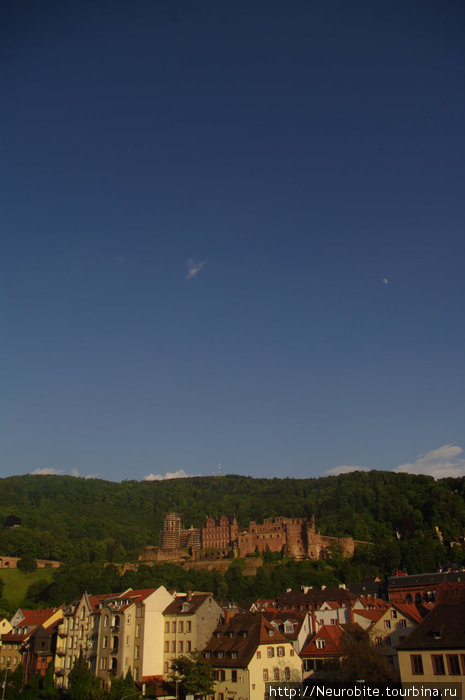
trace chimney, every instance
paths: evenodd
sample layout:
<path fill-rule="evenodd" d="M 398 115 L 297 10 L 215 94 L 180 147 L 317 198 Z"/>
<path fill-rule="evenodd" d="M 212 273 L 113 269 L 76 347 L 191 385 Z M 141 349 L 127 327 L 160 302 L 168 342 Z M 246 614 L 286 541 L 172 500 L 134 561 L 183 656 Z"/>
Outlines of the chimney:
<path fill-rule="evenodd" d="M 187 590 L 186 600 L 189 601 L 192 599 L 192 595 L 193 595 L 191 590 L 189 590 L 188 592 Z"/>

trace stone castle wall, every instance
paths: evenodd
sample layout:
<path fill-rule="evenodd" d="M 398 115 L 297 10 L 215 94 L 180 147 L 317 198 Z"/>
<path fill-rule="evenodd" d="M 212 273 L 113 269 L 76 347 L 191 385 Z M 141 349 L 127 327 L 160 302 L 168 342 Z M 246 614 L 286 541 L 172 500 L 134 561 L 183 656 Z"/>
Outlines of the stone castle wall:
<path fill-rule="evenodd" d="M 189 547 L 193 555 L 210 550 L 216 550 L 225 554 L 233 549 L 242 557 L 257 552 L 261 554 L 267 552 L 282 553 L 300 559 L 323 559 L 326 555 L 326 550 L 336 545 L 341 547 L 344 556 L 353 556 L 355 541 L 350 537 L 342 538 L 323 536 L 316 530 L 314 519 L 278 517 L 265 519 L 262 524 L 251 520 L 248 528 L 240 531 L 235 517 L 231 519 L 224 515 L 218 518 L 207 517 L 203 528 L 185 530 L 181 528 L 182 517 L 171 513 L 165 516 L 161 540 L 161 550 L 167 553 L 184 546 Z M 176 538 L 172 537 L 173 519 L 176 523 Z"/>

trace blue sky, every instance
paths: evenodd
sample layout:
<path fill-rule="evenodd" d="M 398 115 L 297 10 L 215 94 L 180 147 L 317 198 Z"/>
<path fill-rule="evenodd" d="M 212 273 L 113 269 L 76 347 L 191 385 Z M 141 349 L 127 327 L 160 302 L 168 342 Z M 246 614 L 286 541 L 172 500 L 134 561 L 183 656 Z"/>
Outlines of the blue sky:
<path fill-rule="evenodd" d="M 223 473 L 307 477 L 352 467 L 411 470 L 439 475 L 464 473 L 464 153 L 464 3 L 396 0 L 391 1 L 191 2 L 155 0 L 62 3 L 6 0 L 1 9 L 2 113 L 2 363 L 2 475 L 47 471 L 120 479 L 175 474 L 211 474 L 221 461 Z"/>

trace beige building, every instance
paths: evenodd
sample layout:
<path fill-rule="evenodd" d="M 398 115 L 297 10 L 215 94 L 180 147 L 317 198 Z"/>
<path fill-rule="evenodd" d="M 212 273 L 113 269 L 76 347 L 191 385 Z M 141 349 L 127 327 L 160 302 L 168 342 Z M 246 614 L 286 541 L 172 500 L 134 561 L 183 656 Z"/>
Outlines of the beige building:
<path fill-rule="evenodd" d="M 397 650 L 398 645 L 404 642 L 422 620 L 422 618 L 415 605 L 411 604 L 390 605 L 384 609 L 375 608 L 369 609 L 353 609 L 354 622 L 359 624 L 361 628 L 369 631 L 370 639 L 377 645 L 397 677 L 400 681 L 400 675 Z"/>
<path fill-rule="evenodd" d="M 173 596 L 161 585 L 158 589 L 133 590 L 106 599 L 100 610 L 96 664 L 96 674 L 103 679 L 106 686 L 110 685 L 113 677 L 124 678 L 130 668 L 134 680 L 144 682 L 144 678 L 163 674 L 163 611 L 173 600 Z"/>
<path fill-rule="evenodd" d="M 214 700 L 252 700 L 268 697 L 268 686 L 269 682 L 284 684 L 293 682 L 300 683 L 302 679 L 302 668 L 301 661 L 291 642 L 261 614 L 247 613 L 238 613 L 227 623 L 219 625 L 205 648 L 204 655 L 212 665 L 215 679 Z"/>
<path fill-rule="evenodd" d="M 80 598 L 64 608 L 62 621 L 58 628 L 55 658 L 55 687 L 66 689 L 68 685 L 68 676 L 81 651 L 88 662 L 91 671 L 96 675 L 96 661 L 100 610 L 109 594 L 105 595 L 89 595 L 85 592 Z"/>
<path fill-rule="evenodd" d="M 222 609 L 214 599 L 212 593 L 195 593 L 178 594 L 163 612 L 164 623 L 163 674 L 166 679 L 171 671 L 171 663 L 176 657 L 200 650 L 204 648 L 218 624 L 222 614 Z"/>

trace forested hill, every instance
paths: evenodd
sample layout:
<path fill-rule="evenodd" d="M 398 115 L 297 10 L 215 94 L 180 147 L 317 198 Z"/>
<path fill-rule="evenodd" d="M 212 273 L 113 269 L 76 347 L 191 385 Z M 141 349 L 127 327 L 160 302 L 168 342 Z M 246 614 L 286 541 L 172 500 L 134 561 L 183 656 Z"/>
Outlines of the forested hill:
<path fill-rule="evenodd" d="M 371 471 L 314 479 L 258 479 L 240 476 L 202 477 L 150 482 L 125 481 L 120 483 L 63 476 L 20 476 L 0 479 L 0 524 L 9 514 L 20 517 L 23 525 L 14 529 L 0 528 L 0 554 L 21 556 L 26 554 L 65 561 L 121 561 L 127 558 L 136 558 L 139 549 L 145 544 L 158 544 L 163 514 L 168 511 L 184 512 L 186 525 L 201 526 L 206 515 L 236 514 L 240 525 L 245 526 L 251 520 L 261 521 L 270 516 L 315 516 L 318 529 L 326 535 L 351 535 L 356 539 L 377 542 L 394 542 L 397 528 L 404 539 L 434 534 L 434 528 L 438 525 L 446 540 L 465 532 L 465 479 L 444 479 L 436 482 L 430 477 L 391 472 Z"/>

